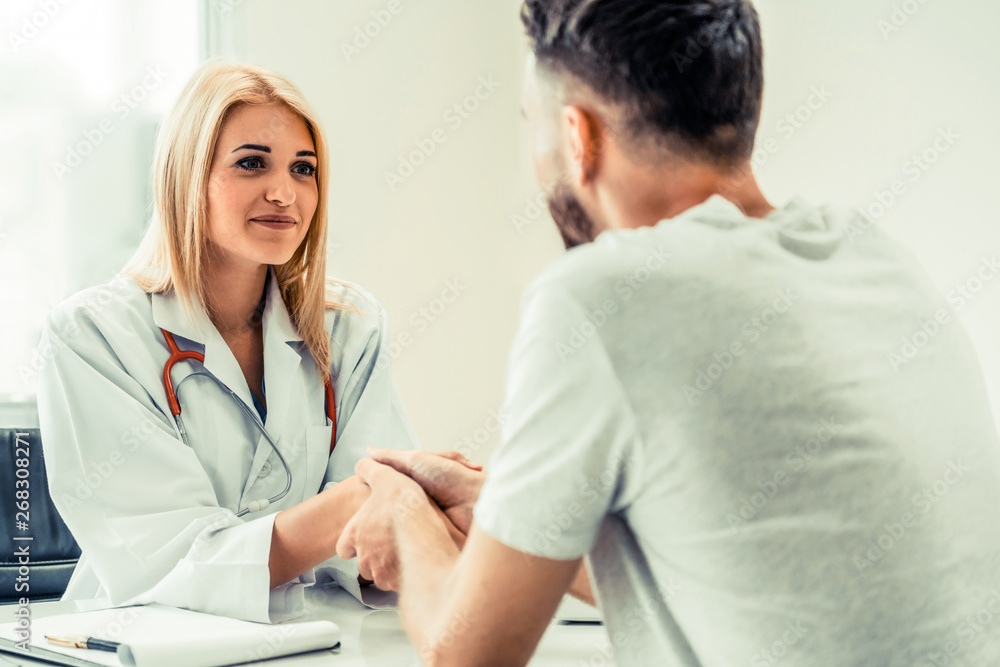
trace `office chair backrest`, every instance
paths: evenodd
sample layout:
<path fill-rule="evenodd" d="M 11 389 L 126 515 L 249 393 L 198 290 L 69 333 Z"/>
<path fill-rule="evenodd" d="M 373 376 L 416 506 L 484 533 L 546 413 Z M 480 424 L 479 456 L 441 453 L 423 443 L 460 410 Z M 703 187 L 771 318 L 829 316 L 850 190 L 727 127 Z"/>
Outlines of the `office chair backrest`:
<path fill-rule="evenodd" d="M 39 429 L 0 428 L 0 541 L 0 604 L 14 602 L 26 598 L 33 602 L 60 598 L 65 590 L 81 552 L 74 538 L 54 507 L 49 491 Z"/>

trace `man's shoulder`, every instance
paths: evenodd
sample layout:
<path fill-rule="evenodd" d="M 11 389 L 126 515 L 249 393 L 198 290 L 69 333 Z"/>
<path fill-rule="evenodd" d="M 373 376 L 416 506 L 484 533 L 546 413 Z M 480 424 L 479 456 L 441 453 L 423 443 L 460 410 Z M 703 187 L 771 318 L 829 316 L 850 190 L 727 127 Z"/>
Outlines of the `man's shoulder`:
<path fill-rule="evenodd" d="M 611 296 L 636 295 L 649 285 L 657 285 L 659 291 L 666 287 L 690 284 L 692 278 L 716 271 L 712 248 L 719 242 L 713 238 L 719 231 L 667 220 L 654 226 L 635 229 L 605 231 L 594 242 L 571 249 L 551 263 L 528 288 L 528 293 L 560 294 L 585 304 L 597 300 L 604 300 Z"/>

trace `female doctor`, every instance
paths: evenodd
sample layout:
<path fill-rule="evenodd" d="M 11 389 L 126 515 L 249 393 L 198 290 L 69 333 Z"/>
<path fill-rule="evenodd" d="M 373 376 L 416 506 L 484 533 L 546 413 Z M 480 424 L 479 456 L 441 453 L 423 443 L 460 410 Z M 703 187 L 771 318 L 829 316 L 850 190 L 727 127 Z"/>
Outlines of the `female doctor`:
<path fill-rule="evenodd" d="M 320 122 L 296 88 L 277 74 L 243 65 L 209 64 L 195 74 L 159 133 L 154 169 L 154 217 L 138 251 L 115 281 L 75 295 L 55 308 L 45 323 L 42 347 L 48 359 L 40 378 L 39 411 L 51 496 L 83 553 L 63 599 L 109 597 L 114 604 L 155 602 L 260 622 L 296 614 L 301 608 L 303 588 L 318 576 L 332 578 L 360 598 L 358 566 L 335 558 L 340 531 L 369 493 L 352 473 L 367 446 L 411 449 L 418 445 L 389 373 L 385 310 L 359 287 L 326 281 L 328 152 Z"/>

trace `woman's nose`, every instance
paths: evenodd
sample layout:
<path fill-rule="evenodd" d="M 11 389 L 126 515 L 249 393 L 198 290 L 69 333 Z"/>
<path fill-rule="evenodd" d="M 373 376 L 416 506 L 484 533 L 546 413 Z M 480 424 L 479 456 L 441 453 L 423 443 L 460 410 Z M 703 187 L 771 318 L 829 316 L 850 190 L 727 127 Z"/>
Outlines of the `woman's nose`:
<path fill-rule="evenodd" d="M 286 173 L 284 174 L 275 174 L 268 182 L 265 197 L 267 201 L 280 206 L 288 206 L 295 202 L 295 193 L 291 175 Z"/>

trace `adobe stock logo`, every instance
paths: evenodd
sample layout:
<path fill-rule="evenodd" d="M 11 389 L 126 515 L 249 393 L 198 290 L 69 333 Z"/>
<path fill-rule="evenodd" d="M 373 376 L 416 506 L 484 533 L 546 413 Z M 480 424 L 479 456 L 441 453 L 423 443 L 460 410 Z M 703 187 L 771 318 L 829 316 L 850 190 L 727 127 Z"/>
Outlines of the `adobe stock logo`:
<path fill-rule="evenodd" d="M 351 43 L 343 41 L 339 44 L 341 51 L 345 58 L 346 62 L 350 63 L 353 58 L 360 55 L 372 42 L 376 38 L 392 23 L 393 17 L 401 13 L 404 8 L 398 0 L 390 0 L 384 9 L 375 10 L 370 13 L 372 19 L 363 26 L 356 26 L 354 30 L 354 36 Z"/>
<path fill-rule="evenodd" d="M 67 147 L 64 161 L 52 163 L 54 172 L 60 182 L 84 162 L 85 158 L 95 152 L 98 146 L 126 120 L 169 75 L 158 66 L 147 67 L 143 79 L 135 86 L 114 100 L 110 108 L 114 115 L 105 117 L 95 126 L 82 131 L 82 138 Z"/>
<path fill-rule="evenodd" d="M 746 343 L 738 338 L 732 341 L 726 348 L 716 351 L 707 365 L 696 369 L 696 375 L 693 383 L 685 384 L 682 389 L 684 395 L 689 405 L 693 405 L 697 399 L 713 388 L 718 381 L 752 348 L 749 344 L 756 344 L 768 332 L 781 316 L 789 312 L 792 307 L 800 298 L 790 287 L 775 291 L 776 297 L 769 308 L 765 308 L 756 315 L 744 323 L 740 330 L 741 335 L 746 339 Z"/>
<path fill-rule="evenodd" d="M 901 166 L 902 174 L 909 179 L 896 178 L 883 189 L 876 190 L 873 197 L 868 202 L 857 208 L 859 215 L 846 229 L 848 241 L 854 242 L 885 216 L 901 200 L 910 194 L 912 190 L 911 184 L 919 182 L 945 154 L 949 152 L 963 137 L 951 127 L 938 127 L 936 136 L 921 150 L 916 152 Z"/>
<path fill-rule="evenodd" d="M 861 575 L 867 569 L 873 567 L 882 560 L 919 525 L 922 518 L 927 515 L 948 496 L 952 488 L 958 484 L 974 468 L 959 460 L 950 462 L 941 477 L 926 487 L 918 494 L 912 495 L 911 504 L 919 513 L 904 511 L 891 522 L 884 522 L 876 530 L 877 534 L 871 536 L 867 542 L 858 548 L 851 561 Z"/>
<path fill-rule="evenodd" d="M 385 170 L 384 175 L 385 182 L 391 192 L 407 181 L 414 173 L 434 155 L 440 145 L 446 143 L 449 137 L 447 131 L 439 126 L 423 138 L 414 141 L 415 148 L 406 155 L 400 154 L 398 158 L 398 166 L 395 171 Z M 493 75 L 479 77 L 476 87 L 471 93 L 444 112 L 442 119 L 453 131 L 457 131 L 472 115 L 481 108 L 482 104 L 492 97 L 501 84 Z"/>
<path fill-rule="evenodd" d="M 416 342 L 416 336 L 424 332 L 454 304 L 463 293 L 467 290 L 468 286 L 461 283 L 459 278 L 446 280 L 438 296 L 420 308 L 409 317 L 409 325 L 413 328 L 399 331 L 393 339 L 384 343 L 377 359 L 375 368 L 380 371 L 386 370 L 397 357 Z"/>
<path fill-rule="evenodd" d="M 673 256 L 661 246 L 657 248 L 650 248 L 643 262 L 630 272 L 622 276 L 615 284 L 614 289 L 616 297 L 607 299 L 595 309 L 588 309 L 583 318 L 570 329 L 568 338 L 555 342 L 555 350 L 561 361 L 565 361 L 584 348 L 590 339 L 596 336 L 601 328 L 607 324 L 612 316 L 620 312 L 631 298 L 667 264 L 667 260 Z"/>
<path fill-rule="evenodd" d="M 900 4 L 893 5 L 893 10 L 888 19 L 881 19 L 877 25 L 884 40 L 887 42 L 891 35 L 901 30 L 920 10 L 929 0 L 906 0 Z"/>
<path fill-rule="evenodd" d="M 726 517 L 732 534 L 736 534 L 758 515 L 758 512 L 786 486 L 795 476 L 806 468 L 807 464 L 818 456 L 839 432 L 841 426 L 836 423 L 836 417 L 832 415 L 828 418 L 821 419 L 818 427 L 810 438 L 787 453 L 783 461 L 791 469 L 787 472 L 784 467 L 777 468 L 770 477 L 756 483 L 758 490 L 748 497 L 744 496 L 740 498 L 741 504 L 738 510 L 738 514 L 730 512 Z"/>
<path fill-rule="evenodd" d="M 931 319 L 924 320 L 919 323 L 919 328 L 901 339 L 901 346 L 886 355 L 892 370 L 899 371 L 901 367 L 911 362 L 952 321 L 951 313 L 945 309 L 939 309 Z M 954 313 L 959 313 L 1000 274 L 1000 261 L 995 255 L 983 258 L 974 275 L 959 283 L 947 294 L 947 300 L 954 308 Z"/>
<path fill-rule="evenodd" d="M 39 10 L 24 18 L 19 32 L 8 32 L 8 39 L 12 50 L 15 54 L 32 39 L 37 36 L 40 32 L 60 11 L 64 5 L 68 4 L 69 0 L 41 0 L 38 4 Z"/>

